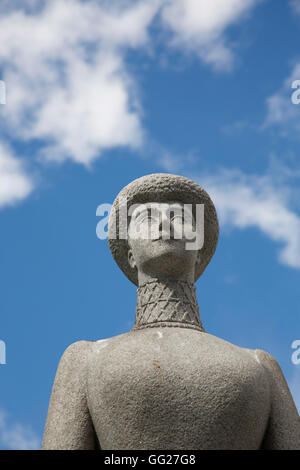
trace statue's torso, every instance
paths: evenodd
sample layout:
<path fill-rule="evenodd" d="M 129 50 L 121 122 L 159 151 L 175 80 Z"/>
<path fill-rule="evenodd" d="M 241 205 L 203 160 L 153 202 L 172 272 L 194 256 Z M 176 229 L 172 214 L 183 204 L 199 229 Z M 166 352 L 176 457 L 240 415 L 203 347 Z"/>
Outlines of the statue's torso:
<path fill-rule="evenodd" d="M 88 389 L 88 404 L 100 445 L 103 449 L 256 449 L 260 447 L 267 425 L 270 408 L 270 393 L 268 380 L 265 370 L 256 357 L 255 352 L 240 348 L 206 333 L 200 332 L 194 329 L 169 327 L 171 328 L 146 328 L 92 344 L 89 362 Z"/>

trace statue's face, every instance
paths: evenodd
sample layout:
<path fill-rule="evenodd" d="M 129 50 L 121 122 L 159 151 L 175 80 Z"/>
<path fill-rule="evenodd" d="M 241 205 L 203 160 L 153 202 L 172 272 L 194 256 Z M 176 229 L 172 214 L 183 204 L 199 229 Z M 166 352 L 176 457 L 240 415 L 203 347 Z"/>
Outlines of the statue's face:
<path fill-rule="evenodd" d="M 187 249 L 187 242 L 191 240 L 190 235 L 195 226 L 195 221 L 192 212 L 184 212 L 184 204 L 176 201 L 161 203 L 147 203 L 139 205 L 132 211 L 128 232 L 128 238 L 129 246 L 128 257 L 130 265 L 138 270 L 139 280 L 143 274 L 154 277 L 166 276 L 176 279 L 187 279 L 194 283 L 194 276 L 196 263 L 200 262 L 200 250 L 195 250 Z"/>

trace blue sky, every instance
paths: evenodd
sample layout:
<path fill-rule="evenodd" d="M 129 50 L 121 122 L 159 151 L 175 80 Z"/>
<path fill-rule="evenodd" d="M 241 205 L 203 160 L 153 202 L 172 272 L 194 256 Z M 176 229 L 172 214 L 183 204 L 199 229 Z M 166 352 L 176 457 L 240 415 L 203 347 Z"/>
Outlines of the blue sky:
<path fill-rule="evenodd" d="M 300 80 L 300 0 L 227 0 L 88 1 L 72 0 L 0 0 L 0 79 L 6 83 L 6 104 L 0 104 L 0 339 L 6 344 L 6 364 L 0 364 L 0 449 L 39 448 L 53 381 L 60 356 L 68 345 L 81 339 L 96 340 L 127 332 L 134 323 L 136 290 L 119 270 L 111 257 L 107 243 L 96 238 L 96 210 L 99 204 L 112 203 L 121 188 L 137 177 L 154 172 L 170 172 L 191 177 L 207 190 L 216 204 L 221 226 L 220 239 L 214 258 L 196 286 L 202 321 L 207 331 L 243 347 L 264 349 L 273 355 L 280 364 L 300 411 L 300 365 L 292 362 L 292 343 L 300 338 L 300 211 L 299 196 L 300 106 L 291 102 L 293 80 Z"/>

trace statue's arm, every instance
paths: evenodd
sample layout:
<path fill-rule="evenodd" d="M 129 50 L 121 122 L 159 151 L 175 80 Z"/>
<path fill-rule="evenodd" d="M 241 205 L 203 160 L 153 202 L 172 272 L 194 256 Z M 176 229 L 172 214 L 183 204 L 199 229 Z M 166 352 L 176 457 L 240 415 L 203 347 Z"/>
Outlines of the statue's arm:
<path fill-rule="evenodd" d="M 87 391 L 88 352 L 90 344 L 85 341 L 80 341 L 70 345 L 65 351 L 59 363 L 52 391 L 42 445 L 42 449 L 47 450 L 82 450 L 95 449 L 95 439 L 94 430 L 87 404 L 87 400 L 86 389 Z"/>
<path fill-rule="evenodd" d="M 278 363 L 269 353 L 260 350 L 256 350 L 257 356 L 265 369 L 270 383 L 270 389 L 271 399 L 269 420 L 264 439 L 262 449 L 286 450 L 288 449 L 295 450 L 300 450 L 300 418 L 292 396 L 284 376 Z"/>

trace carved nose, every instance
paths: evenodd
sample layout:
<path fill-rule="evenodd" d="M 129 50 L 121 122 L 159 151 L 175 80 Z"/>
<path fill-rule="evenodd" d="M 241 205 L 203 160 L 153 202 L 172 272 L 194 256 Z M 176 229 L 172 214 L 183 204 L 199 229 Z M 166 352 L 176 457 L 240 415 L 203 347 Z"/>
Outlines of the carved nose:
<path fill-rule="evenodd" d="M 172 223 L 167 215 L 163 214 L 160 215 L 159 224 L 159 235 L 161 239 L 162 233 L 169 235 L 170 239 L 174 238 L 174 228 Z"/>

